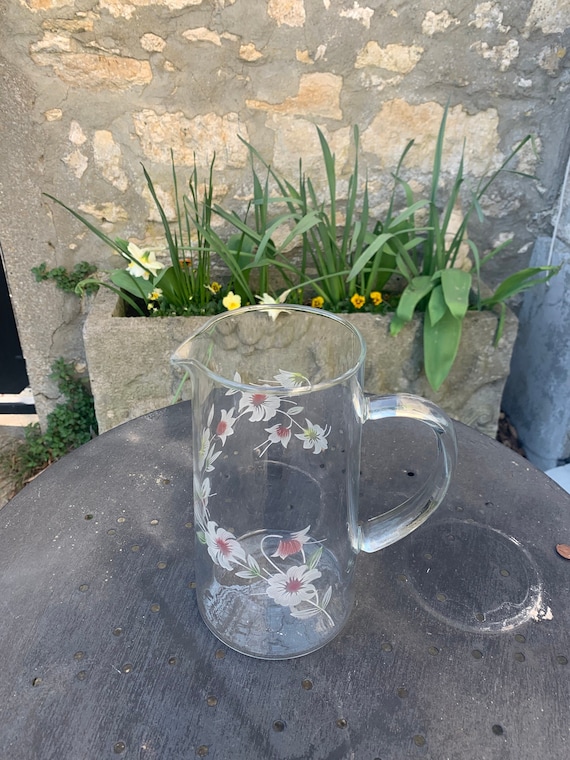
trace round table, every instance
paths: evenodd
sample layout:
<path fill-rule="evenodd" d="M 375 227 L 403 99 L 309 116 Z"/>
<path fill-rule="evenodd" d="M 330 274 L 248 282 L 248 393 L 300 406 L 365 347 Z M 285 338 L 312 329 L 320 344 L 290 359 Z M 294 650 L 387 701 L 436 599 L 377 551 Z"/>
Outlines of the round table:
<path fill-rule="evenodd" d="M 0 512 L 0 758 L 8 760 L 98 760 L 109 758 L 293 760 L 492 760 L 561 760 L 570 757 L 570 563 L 555 551 L 558 544 L 570 544 L 570 496 L 524 459 L 474 430 L 458 424 L 459 465 L 443 505 L 420 529 L 395 545 L 358 559 L 357 603 L 347 626 L 331 644 L 303 658 L 272 662 L 248 658 L 224 647 L 205 627 L 196 608 L 193 575 L 192 477 L 189 403 L 181 403 L 119 426 L 63 458 L 34 480 Z M 430 470 L 430 456 L 415 426 L 387 423 L 382 440 L 364 437 L 361 496 L 362 514 L 399 500 Z"/>

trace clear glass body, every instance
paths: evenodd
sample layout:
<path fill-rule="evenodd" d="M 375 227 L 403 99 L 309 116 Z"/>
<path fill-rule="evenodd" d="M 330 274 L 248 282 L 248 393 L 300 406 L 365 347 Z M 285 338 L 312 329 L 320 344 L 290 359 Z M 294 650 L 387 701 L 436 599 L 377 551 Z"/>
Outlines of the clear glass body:
<path fill-rule="evenodd" d="M 243 654 L 269 659 L 284 659 L 313 652 L 338 634 L 349 617 L 354 601 L 353 569 L 358 551 L 374 551 L 402 537 L 423 522 L 441 501 L 449 482 L 456 452 L 452 424 L 438 408 L 414 396 L 394 396 L 368 400 L 361 389 L 365 350 L 361 336 L 349 323 L 328 313 L 302 307 L 256 306 L 216 316 L 178 349 L 172 360 L 190 372 L 192 380 L 194 507 L 196 534 L 195 574 L 198 605 L 204 621 L 219 639 Z M 388 513 L 358 525 L 358 502 L 361 430 L 363 421 L 388 416 L 410 416 L 433 427 L 440 453 L 436 471 L 418 495 Z"/>

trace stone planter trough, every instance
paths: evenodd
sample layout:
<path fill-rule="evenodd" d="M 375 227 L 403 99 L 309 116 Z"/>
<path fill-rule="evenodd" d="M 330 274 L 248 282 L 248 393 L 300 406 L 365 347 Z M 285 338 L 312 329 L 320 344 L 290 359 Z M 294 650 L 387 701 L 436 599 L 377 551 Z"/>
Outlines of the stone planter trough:
<path fill-rule="evenodd" d="M 494 437 L 496 433 L 502 393 L 509 371 L 511 355 L 517 332 L 517 319 L 511 311 L 507 314 L 502 338 L 497 349 L 493 345 L 498 316 L 492 312 L 469 312 L 464 322 L 463 333 L 458 357 L 450 374 L 438 392 L 431 389 L 422 371 L 421 316 L 417 318 L 396 337 L 389 335 L 390 316 L 377 316 L 365 313 L 346 316 L 361 331 L 366 342 L 365 391 L 372 393 L 410 392 L 423 396 L 437 403 L 452 417 Z M 170 356 L 179 344 L 203 324 L 205 317 L 126 318 L 116 294 L 102 287 L 94 300 L 84 328 L 84 340 L 89 374 L 100 432 L 105 431 L 125 421 L 168 405 L 172 400 L 180 381 L 180 375 L 170 364 Z M 188 382 L 180 398 L 189 399 L 190 389 Z"/>

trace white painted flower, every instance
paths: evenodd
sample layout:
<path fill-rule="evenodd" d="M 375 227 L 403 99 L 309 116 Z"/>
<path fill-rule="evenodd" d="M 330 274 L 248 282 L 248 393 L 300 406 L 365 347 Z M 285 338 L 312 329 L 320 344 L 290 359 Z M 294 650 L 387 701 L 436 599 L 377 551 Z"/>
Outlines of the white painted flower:
<path fill-rule="evenodd" d="M 278 547 L 275 553 L 270 556 L 277 557 L 284 559 L 296 553 L 300 552 L 305 544 L 310 541 L 310 537 L 306 536 L 311 526 L 307 526 L 304 530 L 298 532 L 292 533 L 288 539 L 281 539 L 279 542 Z"/>
<path fill-rule="evenodd" d="M 280 406 L 281 400 L 279 396 L 275 395 L 271 395 L 261 392 L 255 392 L 251 393 L 243 392 L 239 404 L 239 411 L 245 413 L 252 413 L 248 420 L 253 422 L 270 420 L 275 416 Z"/>
<path fill-rule="evenodd" d="M 164 263 L 158 262 L 153 251 L 144 251 L 132 242 L 128 244 L 128 252 L 132 258 L 129 262 L 127 268 L 131 275 L 135 277 L 140 277 L 148 281 L 151 273 L 155 277 L 157 272 L 164 267 Z"/>
<path fill-rule="evenodd" d="M 220 527 L 213 521 L 209 521 L 206 528 L 205 537 L 208 552 L 215 563 L 228 570 L 232 570 L 232 563 L 246 562 L 246 556 L 245 552 L 234 535 Z"/>
<path fill-rule="evenodd" d="M 328 449 L 328 444 L 327 437 L 330 432 L 330 428 L 324 428 L 317 424 L 313 425 L 307 418 L 306 423 L 307 426 L 302 433 L 295 434 L 298 439 L 303 440 L 303 448 L 308 449 L 313 448 L 315 454 L 319 454 L 322 451 Z"/>
<path fill-rule="evenodd" d="M 279 423 L 265 430 L 269 433 L 268 441 L 271 443 L 280 443 L 286 449 L 291 437 L 291 427 L 287 427 L 286 425 Z"/>
<path fill-rule="evenodd" d="M 306 565 L 302 565 L 289 568 L 285 573 L 277 573 L 268 579 L 268 583 L 267 594 L 279 605 L 293 607 L 303 602 L 309 601 L 317 595 L 316 587 L 311 582 L 321 577 L 320 571 L 313 569 L 309 570 Z"/>
<path fill-rule="evenodd" d="M 221 410 L 221 418 L 216 427 L 216 434 L 220 439 L 223 445 L 225 444 L 227 437 L 234 433 L 233 427 L 236 421 L 234 418 L 234 410 L 233 408 L 229 410 Z"/>
<path fill-rule="evenodd" d="M 280 386 L 287 388 L 296 388 L 305 385 L 311 386 L 310 380 L 300 373 L 292 372 L 280 369 L 278 373 L 273 378 L 278 382 Z"/>

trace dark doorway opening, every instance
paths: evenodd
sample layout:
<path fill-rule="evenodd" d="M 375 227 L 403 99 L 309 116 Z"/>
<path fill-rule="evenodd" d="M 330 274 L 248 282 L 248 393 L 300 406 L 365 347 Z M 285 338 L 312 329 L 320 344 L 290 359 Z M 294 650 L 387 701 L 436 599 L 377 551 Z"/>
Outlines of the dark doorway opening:
<path fill-rule="evenodd" d="M 35 411 L 33 405 L 26 403 L 21 403 L 16 397 L 24 391 L 29 385 L 25 362 L 22 352 L 5 273 L 3 258 L 0 255 L 0 413 L 31 413 Z"/>

